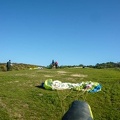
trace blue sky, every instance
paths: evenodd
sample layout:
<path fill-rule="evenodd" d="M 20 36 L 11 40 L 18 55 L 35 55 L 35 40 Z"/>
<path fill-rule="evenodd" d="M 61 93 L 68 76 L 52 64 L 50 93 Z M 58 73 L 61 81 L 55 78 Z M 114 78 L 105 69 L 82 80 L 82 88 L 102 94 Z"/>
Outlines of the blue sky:
<path fill-rule="evenodd" d="M 53 59 L 59 63 L 59 65 L 77 65 L 81 64 L 86 65 L 95 65 L 96 63 L 111 62 L 109 61 L 116 62 L 120 62 L 120 0 L 0 0 L 0 62 L 7 62 L 9 59 L 13 62 L 18 63 L 23 63 L 48 66 L 51 63 Z"/>

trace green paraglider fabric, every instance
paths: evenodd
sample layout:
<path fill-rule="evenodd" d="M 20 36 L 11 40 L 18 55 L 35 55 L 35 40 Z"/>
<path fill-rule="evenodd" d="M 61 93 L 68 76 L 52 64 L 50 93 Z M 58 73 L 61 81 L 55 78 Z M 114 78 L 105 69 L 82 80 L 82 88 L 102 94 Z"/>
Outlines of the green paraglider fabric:
<path fill-rule="evenodd" d="M 54 81 L 51 79 L 47 79 L 44 83 L 44 88 L 50 90 L 59 90 L 72 89 L 78 91 L 82 91 L 93 92 L 97 92 L 101 90 L 101 85 L 97 82 L 91 82 L 91 81 L 76 83 L 66 83 L 68 82 L 64 83 L 58 80 L 54 80 Z"/>

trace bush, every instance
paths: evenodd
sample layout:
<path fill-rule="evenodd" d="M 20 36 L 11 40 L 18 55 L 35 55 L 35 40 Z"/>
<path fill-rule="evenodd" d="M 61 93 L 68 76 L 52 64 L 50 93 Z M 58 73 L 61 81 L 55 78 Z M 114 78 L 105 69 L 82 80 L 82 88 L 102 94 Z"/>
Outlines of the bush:
<path fill-rule="evenodd" d="M 1 65 L 0 67 L 0 71 L 6 71 L 6 66 L 5 65 Z"/>

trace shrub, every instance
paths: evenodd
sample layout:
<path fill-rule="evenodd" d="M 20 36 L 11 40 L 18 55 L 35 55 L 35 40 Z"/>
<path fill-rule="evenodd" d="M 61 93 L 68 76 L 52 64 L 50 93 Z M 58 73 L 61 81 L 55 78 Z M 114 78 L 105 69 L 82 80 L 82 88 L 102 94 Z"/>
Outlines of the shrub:
<path fill-rule="evenodd" d="M 0 71 L 6 71 L 6 66 L 5 65 L 1 65 L 0 67 Z"/>

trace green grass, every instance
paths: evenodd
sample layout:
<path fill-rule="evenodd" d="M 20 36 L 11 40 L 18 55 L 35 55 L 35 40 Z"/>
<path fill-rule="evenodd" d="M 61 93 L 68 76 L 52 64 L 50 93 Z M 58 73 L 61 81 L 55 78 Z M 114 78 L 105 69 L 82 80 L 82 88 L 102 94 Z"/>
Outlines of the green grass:
<path fill-rule="evenodd" d="M 112 69 L 91 69 L 87 68 L 83 69 L 79 68 L 67 68 L 65 69 L 54 69 L 32 70 L 13 71 L 5 72 L 0 72 L 0 120 L 61 120 L 62 117 L 69 107 L 74 100 L 82 100 L 88 102 L 88 103 L 91 107 L 93 114 L 95 120 L 119 120 L 120 118 L 120 70 Z M 52 91 L 43 89 L 38 87 L 41 83 L 45 81 L 46 79 L 61 80 L 59 81 L 66 82 L 71 82 L 76 83 L 84 81 L 88 81 L 99 82 L 102 86 L 102 91 L 101 91 L 97 93 L 84 93 L 76 91 L 71 90 L 57 91 Z M 72 76 L 75 75 L 77 76 Z"/>

